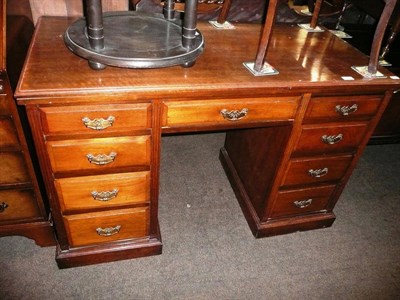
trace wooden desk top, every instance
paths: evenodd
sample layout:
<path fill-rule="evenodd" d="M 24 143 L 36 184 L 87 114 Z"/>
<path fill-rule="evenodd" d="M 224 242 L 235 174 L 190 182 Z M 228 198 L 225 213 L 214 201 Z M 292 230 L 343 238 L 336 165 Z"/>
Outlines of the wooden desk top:
<path fill-rule="evenodd" d="M 207 23 L 199 23 L 198 27 L 205 37 L 205 49 L 192 68 L 183 68 L 179 66 L 161 69 L 125 69 L 109 67 L 101 71 L 95 71 L 89 68 L 87 61 L 78 57 L 69 51 L 64 44 L 63 34 L 71 20 L 58 17 L 43 17 L 38 24 L 27 60 L 16 93 L 20 104 L 31 103 L 30 98 L 37 98 L 34 103 L 46 103 L 45 97 L 52 97 L 52 103 L 57 102 L 57 98 L 61 98 L 77 96 L 108 96 L 111 103 L 114 97 L 129 96 L 130 100 L 158 99 L 197 98 L 212 92 L 217 96 L 248 96 L 250 91 L 252 96 L 288 92 L 332 92 L 336 91 L 354 93 L 362 91 L 364 93 L 384 88 L 396 90 L 400 88 L 400 81 L 389 78 L 367 80 L 350 68 L 354 65 L 368 65 L 368 58 L 350 45 L 327 31 L 320 33 L 308 33 L 295 25 L 285 24 L 275 26 L 266 60 L 279 71 L 278 75 L 255 77 L 241 63 L 255 60 L 261 27 L 257 24 L 235 24 L 236 30 L 217 30 Z M 393 75 L 384 68 L 378 69 L 387 76 Z M 341 76 L 352 76 L 354 80 L 344 81 Z"/>

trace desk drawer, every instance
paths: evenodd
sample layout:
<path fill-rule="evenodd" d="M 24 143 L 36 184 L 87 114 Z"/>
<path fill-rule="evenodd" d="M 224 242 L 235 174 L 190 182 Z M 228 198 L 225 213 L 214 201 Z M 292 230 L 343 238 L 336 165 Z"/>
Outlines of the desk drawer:
<path fill-rule="evenodd" d="M 0 175 L 0 184 L 28 183 L 30 183 L 30 179 L 22 152 L 0 152 L 0 164 L 1 168 Z"/>
<path fill-rule="evenodd" d="M 320 121 L 324 122 L 333 121 L 343 121 L 357 119 L 357 118 L 370 119 L 376 112 L 380 104 L 383 97 L 379 95 L 370 95 L 366 96 L 343 96 L 321 97 L 315 97 L 311 99 L 306 112 L 304 122 Z"/>
<path fill-rule="evenodd" d="M 92 133 L 113 132 L 127 130 L 150 128 L 151 122 L 151 105 L 147 103 L 141 104 L 100 105 L 92 106 L 88 105 L 84 106 L 44 107 L 40 108 L 43 130 L 45 134 L 78 133 Z"/>
<path fill-rule="evenodd" d="M 60 172 L 82 170 L 110 169 L 120 167 L 138 166 L 149 165 L 150 161 L 151 146 L 151 142 L 150 136 L 135 136 L 131 137 L 105 138 L 75 140 L 51 141 L 47 143 L 47 148 L 51 164 L 54 172 Z"/>
<path fill-rule="evenodd" d="M 296 154 L 310 153 L 315 154 L 319 154 L 336 152 L 353 151 L 358 148 L 359 145 L 367 130 L 368 122 L 352 124 L 334 124 L 322 126 L 318 125 L 312 126 L 303 126 L 300 138 L 294 150 Z"/>
<path fill-rule="evenodd" d="M 115 206 L 124 205 L 149 201 L 150 197 L 150 172 L 139 172 L 123 173 L 104 175 L 90 176 L 69 178 L 55 179 L 56 188 L 63 212 L 67 212 L 75 210 L 103 208 L 107 208 Z"/>
<path fill-rule="evenodd" d="M 149 210 L 146 206 L 145 208 L 124 209 L 97 213 L 91 213 L 67 216 L 64 217 L 65 225 L 67 229 L 70 245 L 74 247 L 108 242 L 118 240 L 137 238 L 143 238 L 149 234 Z"/>
<path fill-rule="evenodd" d="M 2 119 L 1 117 L 0 120 L 0 147 L 17 146 L 19 145 L 19 141 L 17 135 L 16 129 L 11 119 L 7 118 Z"/>
<path fill-rule="evenodd" d="M 237 99 L 208 100 L 188 101 L 171 101 L 165 102 L 166 108 L 166 115 L 163 126 L 165 127 L 184 126 L 221 125 L 267 121 L 286 120 L 294 118 L 300 97 L 278 97 L 274 98 Z"/>
<path fill-rule="evenodd" d="M 41 214 L 36 201 L 33 190 L 0 190 L 0 203 L 1 207 L 0 212 L 0 222 L 15 221 L 20 220 L 24 220 L 36 218 L 41 218 Z"/>
<path fill-rule="evenodd" d="M 352 160 L 352 155 L 345 155 L 347 156 L 325 157 L 302 159 L 292 159 L 289 164 L 282 186 L 288 186 L 323 182 L 334 181 L 339 181 L 345 173 Z"/>
<path fill-rule="evenodd" d="M 271 218 L 303 214 L 307 213 L 318 212 L 326 209 L 329 202 L 331 196 L 335 188 L 334 185 L 320 187 L 300 189 L 296 190 L 280 191 L 271 214 Z"/>

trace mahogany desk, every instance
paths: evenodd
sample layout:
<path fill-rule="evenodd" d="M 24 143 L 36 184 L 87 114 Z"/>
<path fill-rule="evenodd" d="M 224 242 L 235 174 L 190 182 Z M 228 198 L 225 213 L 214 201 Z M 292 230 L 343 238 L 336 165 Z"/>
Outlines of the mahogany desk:
<path fill-rule="evenodd" d="M 253 234 L 260 237 L 330 226 L 336 217 L 332 211 L 392 93 L 400 88 L 400 80 L 392 79 L 386 69 L 379 70 L 389 77 L 382 79 L 365 80 L 350 68 L 354 65 L 367 65 L 369 59 L 346 43 L 329 33 L 308 33 L 294 25 L 280 25 L 275 28 L 267 58 L 268 62 L 279 70 L 279 75 L 255 77 L 241 64 L 255 59 L 261 25 L 236 25 L 236 30 L 217 30 L 206 24 L 198 25 L 206 40 L 205 50 L 192 68 L 176 67 L 152 70 L 134 70 L 108 67 L 101 71 L 91 71 L 86 61 L 69 52 L 63 43 L 63 33 L 68 25 L 68 19 L 49 17 L 39 21 L 16 93 L 18 103 L 26 107 L 49 199 L 58 242 L 56 259 L 60 267 L 69 267 L 143 256 L 161 253 L 162 246 L 158 218 L 159 166 L 162 134 L 216 130 L 227 131 L 225 144 L 221 150 L 220 157 Z M 355 80 L 343 80 L 342 76 L 351 76 Z"/>

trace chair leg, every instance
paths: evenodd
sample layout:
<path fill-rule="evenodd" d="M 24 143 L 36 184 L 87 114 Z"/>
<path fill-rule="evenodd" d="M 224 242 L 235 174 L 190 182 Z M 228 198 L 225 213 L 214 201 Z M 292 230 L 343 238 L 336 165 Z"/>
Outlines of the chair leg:
<path fill-rule="evenodd" d="M 384 35 L 387 26 L 390 18 L 393 12 L 397 0 L 386 0 L 386 4 L 382 13 L 375 32 L 373 41 L 370 54 L 370 58 L 368 66 L 368 72 L 373 75 L 377 73 L 377 69 L 379 56 L 379 53 Z"/>
<path fill-rule="evenodd" d="M 393 25 L 391 27 L 390 33 L 385 46 L 381 52 L 380 59 L 384 60 L 389 51 L 391 45 L 395 39 L 397 35 L 400 30 L 400 14 L 399 14 L 394 18 L 396 18 Z M 398 12 L 400 11 L 398 10 L 397 10 Z"/>
<path fill-rule="evenodd" d="M 136 8 L 137 4 L 142 0 L 129 0 L 129 9 L 132 10 L 136 10 Z"/>
<path fill-rule="evenodd" d="M 260 42 L 259 48 L 257 54 L 255 63 L 254 68 L 257 72 L 261 72 L 264 62 L 268 48 L 271 36 L 272 30 L 275 20 L 276 16 L 277 0 L 270 0 L 268 6 L 267 16 L 266 19 Z"/>
<path fill-rule="evenodd" d="M 225 0 L 222 7 L 221 11 L 217 19 L 217 22 L 221 24 L 225 23 L 225 22 L 227 19 L 229 11 L 231 6 L 232 0 Z"/>
<path fill-rule="evenodd" d="M 341 23 L 342 22 L 343 16 L 347 8 L 350 6 L 349 1 L 350 0 L 345 0 L 347 1 L 344 1 L 342 9 L 338 17 L 335 27 L 336 30 L 343 30 L 343 26 L 342 28 Z"/>

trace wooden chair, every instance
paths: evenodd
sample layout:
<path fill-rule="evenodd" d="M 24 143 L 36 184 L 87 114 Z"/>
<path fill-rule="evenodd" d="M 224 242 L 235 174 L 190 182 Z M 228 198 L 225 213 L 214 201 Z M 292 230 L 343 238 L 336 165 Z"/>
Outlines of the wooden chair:
<path fill-rule="evenodd" d="M 29 0 L 34 24 L 35 24 L 40 16 L 48 15 L 53 16 L 65 16 L 69 17 L 76 16 L 83 16 L 83 0 Z M 103 0 L 102 3 L 103 11 L 125 11 L 129 9 L 129 0 Z"/>
<path fill-rule="evenodd" d="M 220 10 L 217 20 L 218 23 L 223 24 L 227 19 L 230 7 L 231 7 L 232 0 L 198 0 L 198 13 L 209 13 L 214 12 Z M 179 11 L 184 11 L 184 4 L 185 0 L 173 0 L 174 10 Z M 137 4 L 142 0 L 130 0 L 130 7 L 135 10 Z M 160 0 L 160 5 L 165 5 L 166 0 Z"/>

